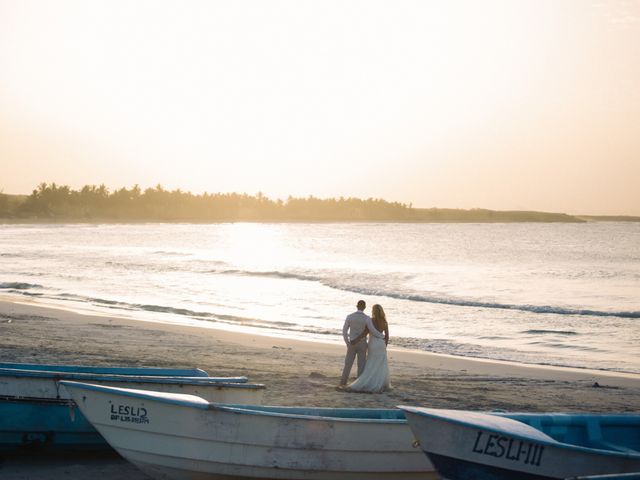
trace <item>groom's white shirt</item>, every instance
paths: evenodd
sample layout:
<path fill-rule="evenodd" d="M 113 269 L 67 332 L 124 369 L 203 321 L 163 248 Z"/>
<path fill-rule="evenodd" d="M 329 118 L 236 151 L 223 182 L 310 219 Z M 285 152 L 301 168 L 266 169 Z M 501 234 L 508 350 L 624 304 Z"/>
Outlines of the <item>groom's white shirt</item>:
<path fill-rule="evenodd" d="M 358 337 L 367 327 L 367 320 L 370 321 L 370 317 L 363 312 L 359 310 L 355 312 L 348 315 L 345 320 L 343 328 L 343 336 L 345 344 L 349 345 L 350 341 Z"/>

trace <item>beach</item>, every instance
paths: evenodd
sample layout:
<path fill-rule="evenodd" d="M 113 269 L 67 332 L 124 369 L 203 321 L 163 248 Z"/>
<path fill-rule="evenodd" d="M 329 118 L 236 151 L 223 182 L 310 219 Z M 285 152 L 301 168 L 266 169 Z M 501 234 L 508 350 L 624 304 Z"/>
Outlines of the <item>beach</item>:
<path fill-rule="evenodd" d="M 215 376 L 246 375 L 251 382 L 266 384 L 264 404 L 345 407 L 393 407 L 400 404 L 462 409 L 529 411 L 640 412 L 640 375 L 531 365 L 457 357 L 393 348 L 393 337 L 388 350 L 393 390 L 382 394 L 361 394 L 336 391 L 345 351 L 341 345 L 233 332 L 218 329 L 166 324 L 100 315 L 87 315 L 28 302 L 16 303 L 8 296 L 0 301 L 0 361 L 9 362 L 172 367 L 200 367 Z M 3 479 L 78 479 L 97 474 L 106 479 L 147 478 L 117 456 L 51 458 L 4 457 L 0 472 Z"/>
<path fill-rule="evenodd" d="M 398 406 L 458 410 L 448 416 L 499 423 L 497 414 L 523 419 L 555 440 L 624 452 L 640 450 L 616 424 L 640 416 L 640 280 L 640 61 L 640 0 L 538 2 L 534 1 L 328 2 L 30 2 L 0 1 L 0 166 L 0 364 L 117 367 L 106 371 L 133 373 L 135 368 L 201 369 L 213 377 L 246 377 L 256 388 L 209 386 L 224 398 L 164 397 L 147 409 L 152 394 L 110 391 L 102 409 L 82 394 L 106 423 L 88 416 L 115 445 L 121 437 L 130 443 L 120 452 L 143 452 L 144 460 L 198 473 L 204 461 L 227 465 L 232 477 L 242 459 L 263 458 L 270 476 L 296 468 L 304 478 L 346 471 L 359 479 L 383 468 L 408 467 L 401 445 L 411 445 L 414 458 L 435 438 L 434 466 L 453 479 L 449 466 L 481 475 L 478 465 L 507 471 L 517 464 L 539 467 L 545 445 L 521 436 L 532 429 L 481 433 L 467 451 L 453 433 L 455 455 L 446 448 L 446 429 L 438 427 L 418 442 Z M 117 453 L 85 454 L 91 444 L 73 431 L 85 428 L 100 441 L 64 391 L 76 388 L 33 373 L 12 373 L 5 368 L 0 384 L 0 480 L 149 479 Z M 228 430 L 219 404 L 241 403 L 235 393 L 262 392 L 262 414 Z M 210 381 L 127 378 L 125 382 L 206 395 Z M 335 447 L 313 428 L 275 414 L 284 411 L 320 415 L 314 406 L 332 410 L 325 426 Z M 364 335 L 344 320 L 357 309 L 367 314 L 368 368 L 363 369 Z M 377 448 L 392 439 L 387 419 L 406 435 L 388 461 Z M 346 354 L 360 352 L 360 380 L 354 364 L 347 386 L 342 378 Z M 63 455 L 43 453 L 50 443 L 78 448 Z M 279 455 L 281 444 L 292 440 L 295 453 Z M 158 444 L 157 458 L 141 450 L 146 443 Z M 2 453 L 14 443 L 24 444 L 19 455 Z M 605 473 L 590 467 L 567 478 Z M 197 446 L 210 434 L 222 446 Z M 155 441 L 158 432 L 179 440 Z M 543 476 L 542 469 L 530 469 L 526 475 Z M 569 464 L 563 456 L 547 465 Z"/>

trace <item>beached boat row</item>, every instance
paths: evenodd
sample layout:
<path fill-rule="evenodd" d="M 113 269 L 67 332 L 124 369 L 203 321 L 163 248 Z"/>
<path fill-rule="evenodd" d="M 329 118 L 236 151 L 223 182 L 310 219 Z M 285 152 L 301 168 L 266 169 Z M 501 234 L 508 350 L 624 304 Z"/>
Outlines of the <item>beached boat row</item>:
<path fill-rule="evenodd" d="M 103 449 L 108 447 L 104 439 L 77 408 L 67 390 L 59 384 L 60 380 L 72 380 L 100 385 L 125 386 L 131 389 L 196 395 L 211 402 L 245 404 L 262 404 L 264 385 L 247 383 L 247 377 L 213 377 L 201 369 L 177 369 L 46 365 L 0 363 L 0 452 L 14 451 L 18 449 L 34 448 L 52 450 L 72 450 Z"/>
<path fill-rule="evenodd" d="M 155 479 L 230 479 L 234 478 L 315 479 L 414 479 L 442 478 L 450 480 L 555 479 L 575 478 L 628 480 L 637 479 L 640 471 L 640 415 L 487 413 L 400 406 L 394 409 L 318 408 L 262 406 L 257 402 L 227 404 L 163 386 L 156 389 L 129 388 L 134 384 L 155 385 L 147 379 L 108 384 L 110 380 L 92 381 L 76 376 L 80 374 L 99 376 L 96 372 L 66 372 L 69 377 L 56 380 L 59 400 L 64 398 L 68 423 L 88 425 L 125 458 Z M 210 381 L 233 389 L 249 383 L 241 377 L 229 383 L 219 378 Z M 21 422 L 34 423 L 29 413 L 19 414 L 15 405 L 15 427 Z M 126 372 L 106 372 L 107 376 L 126 376 Z M 6 422 L 7 415 L 0 415 L 0 426 Z M 157 378 L 171 378 L 169 374 L 159 374 Z"/>

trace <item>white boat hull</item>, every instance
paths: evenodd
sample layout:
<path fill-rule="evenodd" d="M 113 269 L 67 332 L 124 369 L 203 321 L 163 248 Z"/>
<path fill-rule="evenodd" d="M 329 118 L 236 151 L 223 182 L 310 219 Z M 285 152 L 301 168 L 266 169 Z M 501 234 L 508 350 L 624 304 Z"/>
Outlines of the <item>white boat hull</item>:
<path fill-rule="evenodd" d="M 317 416 L 252 413 L 249 406 L 247 410 L 211 405 L 200 399 L 174 396 L 172 402 L 133 395 L 121 389 L 91 389 L 65 382 L 79 408 L 106 440 L 124 457 L 156 479 L 218 479 L 263 478 L 325 480 L 334 479 L 356 480 L 373 479 L 421 479 L 438 478 L 428 460 L 414 444 L 414 438 L 405 420 L 379 420 Z M 121 410 L 136 414 L 123 417 L 117 412 Z"/>

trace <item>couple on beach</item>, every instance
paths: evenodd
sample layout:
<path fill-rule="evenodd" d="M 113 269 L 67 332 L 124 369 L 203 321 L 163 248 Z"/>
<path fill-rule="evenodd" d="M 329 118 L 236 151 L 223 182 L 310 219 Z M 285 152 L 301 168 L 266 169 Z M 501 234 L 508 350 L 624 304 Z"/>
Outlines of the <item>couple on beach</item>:
<path fill-rule="evenodd" d="M 343 328 L 343 337 L 347 347 L 344 367 L 338 390 L 374 393 L 379 393 L 390 389 L 389 372 L 387 357 L 387 346 L 389 338 L 389 332 L 385 314 L 381 305 L 377 304 L 372 307 L 372 318 L 364 313 L 366 302 L 360 299 L 357 304 L 357 311 L 346 317 Z M 357 356 L 357 379 L 348 386 L 347 382 L 352 366 Z"/>

